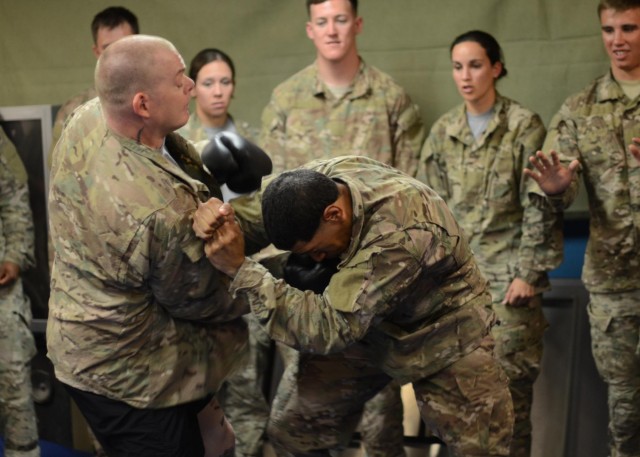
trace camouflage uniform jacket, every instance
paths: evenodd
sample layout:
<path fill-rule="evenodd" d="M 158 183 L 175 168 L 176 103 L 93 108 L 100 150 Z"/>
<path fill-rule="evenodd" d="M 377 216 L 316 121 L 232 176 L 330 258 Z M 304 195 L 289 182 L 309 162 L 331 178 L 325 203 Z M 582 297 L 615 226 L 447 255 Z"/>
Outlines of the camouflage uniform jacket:
<path fill-rule="evenodd" d="M 363 155 L 398 168 L 412 176 L 416 175 L 420 149 L 426 133 L 417 107 L 402 88 L 391 77 L 361 61 L 359 71 L 349 92 L 338 99 L 319 79 L 316 65 L 312 64 L 287 80 L 274 89 L 271 100 L 262 113 L 262 129 L 259 144 L 272 157 L 274 172 L 295 168 L 315 159 L 326 159 L 344 155 Z"/>
<path fill-rule="evenodd" d="M 248 297 L 253 312 L 272 338 L 301 351 L 322 354 L 338 352 L 361 340 L 370 355 L 386 373 L 404 383 L 432 375 L 476 348 L 488 332 L 493 320 L 486 281 L 479 271 L 469 247 L 452 215 L 441 198 L 425 185 L 397 170 L 365 157 L 348 156 L 334 159 L 317 161 L 305 165 L 347 185 L 350 191 L 353 208 L 353 233 L 349 247 L 341 256 L 338 272 L 333 275 L 323 295 L 298 290 L 275 278 L 260 264 L 250 259 L 245 260 L 230 286 L 234 294 Z M 252 196 L 240 198 L 231 202 L 247 236 L 260 244 L 266 244 L 260 213 L 261 190 Z M 264 180 L 263 188 L 272 180 L 273 176 Z"/>
<path fill-rule="evenodd" d="M 56 144 L 60 138 L 66 121 L 77 107 L 98 96 L 95 88 L 91 87 L 67 100 L 59 109 L 56 114 L 53 125 L 51 149 L 50 149 L 48 157 L 48 166 L 51 167 L 51 162 L 54 149 Z"/>
<path fill-rule="evenodd" d="M 207 132 L 201 122 L 197 114 L 193 113 L 190 117 L 188 123 L 177 131 L 180 135 L 194 143 L 197 143 L 210 140 L 207 136 Z M 258 133 L 255 128 L 245 121 L 237 121 L 229 115 L 229 116 L 238 134 L 254 143 L 257 141 Z"/>
<path fill-rule="evenodd" d="M 556 150 L 566 165 L 570 160 L 579 159 L 590 208 L 590 234 L 586 250 L 582 279 L 589 292 L 621 292 L 640 288 L 640 167 L 628 149 L 632 137 L 640 136 L 640 97 L 630 101 L 610 74 L 610 72 L 596 80 L 579 93 L 568 98 L 551 121 L 549 132 L 544 144 L 544 151 Z M 576 195 L 578 178 L 564 195 L 563 206 L 568 206 Z"/>
<path fill-rule="evenodd" d="M 34 231 L 31 208 L 29 202 L 29 194 L 27 173 L 15 147 L 0 126 L 0 262 L 9 261 L 16 264 L 20 267 L 21 272 L 34 265 Z M 22 287 L 5 287 L 0 289 L 0 306 L 3 315 L 10 312 L 18 313 L 29 323 L 31 318 L 31 311 L 25 298 L 10 296 L 14 294 L 23 295 Z"/>
<path fill-rule="evenodd" d="M 56 150 L 53 165 L 49 201 L 50 228 L 55 251 L 47 332 L 48 354 L 54 365 L 57 378 L 74 387 L 121 401 L 138 408 L 169 406 L 202 398 L 215 391 L 243 353 L 247 337 L 246 326 L 240 316 L 248 311 L 247 303 L 233 300 L 228 292 L 229 280 L 212 267 L 204 255 L 203 244 L 193 233 L 190 220 L 198 201 L 209 197 L 206 185 L 190 176 L 192 168 L 201 169 L 197 154 L 187 141 L 175 134 L 167 136 L 165 146 L 182 167 L 175 165 L 158 151 L 120 136 L 107 129 L 101 114 L 99 102 L 96 98 L 77 110 L 67 124 Z M 207 174 L 202 170 L 197 179 L 207 183 Z"/>
<path fill-rule="evenodd" d="M 540 149 L 545 137 L 545 128 L 539 116 L 509 99 L 498 94 L 494 106 L 494 113 L 484 134 L 476 142 L 468 125 L 464 103 L 444 115 L 434 124 L 422 150 L 420 177 L 446 201 L 467 236 L 482 271 L 492 283 L 501 283 L 501 296 L 493 299 L 501 301 L 510 282 L 517 277 L 536 287 L 538 293 L 550 287 L 546 271 L 556 268 L 562 260 L 562 243 L 561 222 L 557 213 L 536 208 L 529 200 L 530 191 L 539 190 L 535 181 L 526 179 L 521 170 L 529 165 L 528 157 Z"/>

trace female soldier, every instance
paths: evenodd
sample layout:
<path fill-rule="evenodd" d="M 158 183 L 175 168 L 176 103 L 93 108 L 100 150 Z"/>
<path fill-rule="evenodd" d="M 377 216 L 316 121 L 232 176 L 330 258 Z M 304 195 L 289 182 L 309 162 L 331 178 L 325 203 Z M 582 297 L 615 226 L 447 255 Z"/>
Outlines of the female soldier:
<path fill-rule="evenodd" d="M 263 390 L 265 383 L 264 376 L 268 374 L 271 355 L 271 343 L 269 338 L 250 317 L 248 321 L 250 332 L 249 340 L 250 344 L 249 359 L 240 371 L 227 380 L 217 396 L 224 411 L 235 431 L 237 445 L 236 456 L 243 457 L 261 457 L 263 452 L 264 433 L 269 413 L 269 408 Z M 199 153 L 218 132 L 231 131 L 254 142 L 258 135 L 258 131 L 245 122 L 234 120 L 229 112 L 229 108 L 235 87 L 235 67 L 230 57 L 220 49 L 206 48 L 197 53 L 190 63 L 189 76 L 195 83 L 192 95 L 195 100 L 195 113 L 191 115 L 188 123 L 177 132 L 194 143 Z M 224 184 L 221 188 L 225 201 L 238 196 Z"/>
<path fill-rule="evenodd" d="M 463 103 L 442 116 L 434 125 L 423 147 L 421 158 L 421 177 L 446 200 L 469 240 L 484 274 L 490 282 L 493 304 L 498 320 L 493 332 L 496 342 L 496 352 L 509 379 L 516 417 L 511 452 L 512 456 L 530 456 L 531 428 L 530 415 L 533 385 L 540 368 L 543 332 L 547 324 L 543 314 L 541 293 L 549 288 L 547 272 L 558 265 L 562 255 L 559 220 L 553 215 L 542 211 L 533 205 L 529 198 L 535 183 L 524 179 L 523 169 L 528 165 L 527 158 L 541 148 L 545 135 L 545 129 L 539 116 L 496 92 L 496 82 L 507 74 L 500 46 L 493 36 L 483 31 L 471 31 L 456 37 L 450 48 L 454 79 Z"/>
<path fill-rule="evenodd" d="M 257 139 L 258 131 L 245 122 L 234 120 L 229 111 L 235 88 L 235 68 L 233 62 L 229 56 L 221 50 L 213 48 L 207 48 L 200 51 L 191 61 L 189 71 L 189 76 L 195 83 L 192 95 L 195 100 L 195 114 L 190 116 L 189 122 L 177 132 L 185 138 L 195 143 L 197 151 L 201 152 L 208 142 L 218 133 L 224 131 L 231 131 L 253 142 Z M 224 199 L 228 200 L 237 196 L 224 185 L 222 188 Z"/>

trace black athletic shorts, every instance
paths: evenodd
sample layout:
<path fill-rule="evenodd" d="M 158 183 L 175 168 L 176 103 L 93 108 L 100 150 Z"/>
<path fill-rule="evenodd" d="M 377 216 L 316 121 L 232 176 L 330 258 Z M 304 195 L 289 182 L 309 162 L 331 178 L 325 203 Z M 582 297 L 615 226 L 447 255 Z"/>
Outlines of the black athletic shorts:
<path fill-rule="evenodd" d="M 197 418 L 197 414 L 211 401 L 211 397 L 171 407 L 156 409 L 137 409 L 127 404 L 65 385 L 68 391 L 87 421 L 93 432 L 109 457 L 203 457 L 205 452 Z"/>

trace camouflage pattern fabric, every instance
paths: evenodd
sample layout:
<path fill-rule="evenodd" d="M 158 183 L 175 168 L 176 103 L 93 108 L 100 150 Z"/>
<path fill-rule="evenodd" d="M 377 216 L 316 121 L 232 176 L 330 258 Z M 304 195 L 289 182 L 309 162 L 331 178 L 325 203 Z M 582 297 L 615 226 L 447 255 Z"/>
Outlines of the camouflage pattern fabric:
<path fill-rule="evenodd" d="M 426 424 L 426 432 L 439 437 L 446 443 L 455 443 L 454 447 L 448 444 L 449 455 L 453 457 L 492 456 L 510 456 L 510 442 L 512 433 L 513 415 L 512 403 L 507 385 L 509 381 L 492 354 L 493 338 L 487 337 L 477 349 L 434 376 L 412 383 L 421 415 Z"/>
<path fill-rule="evenodd" d="M 70 117 L 74 110 L 83 104 L 98 96 L 95 88 L 91 87 L 74 96 L 65 102 L 59 109 L 56 114 L 53 125 L 51 149 L 50 149 L 48 157 L 48 164 L 50 168 L 55 146 L 60 138 L 66 121 Z"/>
<path fill-rule="evenodd" d="M 163 156 L 160 150 L 152 149 L 116 134 L 106 128 L 98 100 L 94 99 L 77 110 L 69 121 L 55 150 L 49 197 L 50 230 L 55 252 L 47 330 L 48 355 L 53 363 L 57 378 L 68 385 L 126 403 L 137 408 L 159 408 L 201 399 L 217 390 L 226 376 L 242 361 L 247 341 L 246 323 L 239 317 L 248 311 L 246 302 L 232 298 L 228 291 L 229 279 L 212 267 L 204 255 L 203 244 L 192 231 L 190 218 L 199 201 L 207 198 L 216 189 L 202 169 L 199 157 L 189 142 L 173 133 L 166 138 L 165 146 L 180 167 Z"/>
<path fill-rule="evenodd" d="M 179 135 L 195 143 L 211 139 L 207 137 L 207 133 L 197 114 L 192 113 L 187 124 L 176 131 Z M 245 121 L 237 121 L 229 115 L 237 133 L 252 142 L 256 143 L 259 134 L 258 130 Z"/>
<path fill-rule="evenodd" d="M 265 375 L 271 372 L 270 368 L 271 362 L 271 339 L 260 326 L 254 316 L 250 314 L 245 317 L 249 327 L 249 357 L 236 373 L 230 376 L 224 383 L 220 391 L 216 394 L 227 418 L 232 425 L 236 436 L 236 445 L 235 456 L 240 457 L 262 457 L 268 419 L 271 410 L 264 392 L 265 382 Z"/>
<path fill-rule="evenodd" d="M 65 124 L 67 120 L 71 115 L 75 109 L 92 99 L 98 97 L 95 88 L 91 87 L 76 95 L 71 98 L 62 105 L 57 112 L 54 120 L 52 132 L 52 140 L 49 152 L 48 151 L 47 162 L 48 171 L 50 172 L 52 164 L 55 147 L 61 136 Z M 47 244 L 49 264 L 49 268 L 51 271 L 54 255 L 53 248 L 50 236 L 50 232 L 47 232 L 48 236 Z M 100 447 L 96 440 L 95 442 L 96 447 Z"/>
<path fill-rule="evenodd" d="M 36 352 L 34 339 L 30 329 L 32 315 L 29 300 L 23 290 L 22 282 L 19 277 L 14 282 L 0 287 L 0 362 L 0 423 L 4 424 L 5 449 L 3 454 L 8 457 L 39 457 L 37 421 L 32 396 L 30 369 L 30 361 Z M 27 173 L 14 146 L 0 127 L 0 263 L 11 262 L 19 266 L 21 272 L 34 264 L 34 230 L 29 198 Z"/>
<path fill-rule="evenodd" d="M 404 437 L 403 416 L 404 412 L 401 391 L 401 386 L 397 381 L 392 381 L 372 398 L 365 403 L 360 424 L 358 428 L 362 438 L 362 442 L 367 457 L 404 457 L 406 454 L 404 450 Z"/>
<path fill-rule="evenodd" d="M 249 355 L 245 363 L 239 368 L 237 372 L 228 378 L 216 395 L 225 414 L 234 428 L 236 439 L 235 457 L 262 457 L 265 437 L 265 431 L 269 415 L 270 407 L 263 391 L 265 384 L 265 374 L 270 372 L 269 367 L 271 363 L 271 340 L 257 323 L 253 315 L 249 314 L 243 318 L 248 322 L 249 332 Z M 210 141 L 206 131 L 196 114 L 192 114 L 188 123 L 176 132 L 192 142 L 199 153 Z M 258 133 L 247 122 L 238 122 L 234 121 L 234 125 L 238 134 L 254 142 Z"/>
<path fill-rule="evenodd" d="M 609 309 L 621 303 L 628 308 L 640 309 L 640 290 L 629 292 L 607 294 L 592 293 L 588 309 L 591 327 L 592 351 L 599 372 L 608 385 L 609 405 L 609 434 L 612 442 L 611 457 L 635 457 L 640 455 L 640 409 L 637 404 L 640 393 L 640 318 L 639 314 L 631 315 L 610 316 Z"/>
<path fill-rule="evenodd" d="M 609 73 L 595 81 L 579 93 L 568 98 L 551 121 L 549 132 L 544 144 L 544 151 L 556 150 L 565 164 L 574 159 L 580 159 L 581 173 L 588 196 L 590 215 L 590 234 L 585 255 L 585 265 L 581 276 L 589 292 L 605 293 L 639 289 L 640 281 L 640 166 L 626 147 L 634 136 L 640 136 L 640 99 L 629 100 Z M 569 204 L 575 195 L 578 176 L 576 182 L 566 196 L 565 205 Z"/>
<path fill-rule="evenodd" d="M 609 409 L 616 412 L 610 423 L 612 456 L 640 456 L 638 401 L 640 390 L 638 349 L 631 344 L 617 345 L 622 341 L 637 340 L 640 329 L 640 309 L 638 295 L 640 288 L 640 165 L 628 150 L 631 138 L 640 136 L 640 98 L 630 100 L 609 72 L 590 84 L 579 93 L 569 97 L 552 120 L 543 151 L 557 150 L 564 165 L 574 159 L 580 160 L 581 170 L 563 199 L 546 199 L 555 208 L 570 205 L 578 188 L 577 182 L 581 174 L 588 197 L 590 216 L 589 235 L 582 274 L 582 279 L 591 296 L 592 304 L 599 301 L 598 296 L 607 297 L 598 308 L 598 314 L 605 320 L 590 315 L 593 338 L 598 338 L 593 351 L 600 373 L 607 382 Z M 624 369 L 612 370 L 606 365 L 617 360 L 635 360 Z M 613 318 L 615 333 L 594 329 L 595 325 L 606 329 L 608 320 Z M 618 411 L 618 405 L 635 404 L 635 414 L 626 414 L 624 406 Z M 604 357 L 597 348 L 607 348 L 614 348 Z M 627 324 L 619 323 L 617 318 L 624 318 Z M 628 430 L 636 431 L 635 437 L 628 434 Z"/>
<path fill-rule="evenodd" d="M 390 76 L 367 64 L 361 59 L 359 70 L 349 90 L 338 98 L 320 81 L 315 63 L 294 75 L 274 89 L 269 103 L 262 113 L 262 127 L 259 144 L 272 158 L 274 173 L 297 167 L 315 159 L 325 159 L 346 155 L 360 155 L 373 158 L 403 171 L 412 176 L 416 174 L 420 149 L 425 136 L 425 130 L 418 109 L 406 92 Z M 402 441 L 397 436 L 396 430 L 402 427 L 402 408 L 392 404 L 401 395 L 397 385 L 395 394 L 385 393 L 365 409 L 364 420 L 377 430 L 385 430 L 384 434 L 374 433 L 366 434 L 364 444 L 369 457 L 404 455 Z M 394 421 L 396 426 L 388 428 Z"/>
<path fill-rule="evenodd" d="M 325 159 L 345 155 L 360 155 L 370 157 L 395 167 L 413 176 L 416 172 L 420 149 L 426 133 L 417 108 L 405 91 L 386 74 L 361 61 L 360 69 L 350 91 L 337 100 L 318 78 L 316 65 L 312 64 L 275 88 L 268 104 L 262 113 L 262 128 L 258 144 L 272 157 L 274 173 L 298 167 L 314 159 Z"/>
<path fill-rule="evenodd" d="M 390 383 L 391 378 L 374 365 L 364 345 L 357 343 L 345 350 L 335 354 L 319 355 L 300 353 L 298 362 L 294 364 L 288 363 L 280 383 L 279 394 L 274 398 L 271 417 L 268 427 L 269 438 L 278 456 L 303 455 L 311 452 L 328 454 L 329 449 L 333 454 L 346 448 L 362 416 L 364 403 Z"/>
<path fill-rule="evenodd" d="M 540 209 L 530 202 L 529 194 L 538 190 L 535 181 L 526 179 L 521 170 L 529 165 L 527 158 L 541 148 L 546 132 L 540 117 L 512 100 L 497 94 L 493 115 L 484 134 L 476 142 L 467 123 L 465 105 L 461 104 L 444 115 L 434 124 L 422 150 L 419 176 L 446 201 L 468 238 L 479 266 L 489 281 L 493 300 L 492 306 L 497 314 L 499 323 L 492 329 L 496 342 L 496 350 L 503 368 L 509 377 L 516 418 L 511 455 L 515 457 L 529 457 L 531 444 L 531 427 L 530 416 L 533 384 L 538 374 L 542 355 L 542 337 L 547 324 L 542 311 L 541 293 L 550 288 L 547 272 L 559 265 L 562 259 L 562 218 L 548 209 Z M 525 307 L 516 307 L 502 304 L 508 287 L 516 277 L 534 286 L 538 295 Z"/>
<path fill-rule="evenodd" d="M 330 384 L 340 377 L 338 370 L 350 368 L 353 361 L 356 374 L 368 364 L 379 373 L 378 381 L 372 380 L 372 391 L 343 396 L 340 401 L 352 401 L 350 408 L 357 417 L 364 402 L 393 378 L 399 383 L 418 382 L 431 377 L 452 366 L 482 345 L 494 320 L 487 285 L 474 260 L 470 249 L 455 220 L 442 199 L 429 188 L 397 170 L 365 157 L 350 156 L 330 160 L 313 162 L 304 166 L 342 181 L 350 189 L 353 208 L 353 237 L 323 295 L 316 295 L 297 290 L 276 279 L 261 265 L 249 258 L 245 261 L 231 284 L 231 291 L 240 296 L 246 296 L 253 312 L 272 338 L 306 353 L 305 361 L 319 357 L 319 363 L 348 351 L 349 362 L 314 370 L 312 376 L 318 384 L 328 377 Z M 344 435 L 354 430 L 346 423 L 352 416 L 333 412 L 336 405 L 327 402 L 322 414 L 303 415 L 307 423 L 295 434 L 272 431 L 280 443 L 287 439 L 286 447 L 297 453 L 344 442 Z M 260 244 L 268 244 L 261 221 L 260 204 L 262 190 L 231 202 L 247 237 Z M 316 389 L 302 381 L 293 381 L 298 390 L 280 398 L 273 405 L 273 410 L 301 411 L 307 398 L 317 407 L 313 400 Z M 485 397 L 483 401 L 509 402 L 503 409 L 511 412 L 494 418 L 501 425 L 495 429 L 510 436 L 513 424 L 513 411 L 505 381 L 496 388 L 499 398 Z M 316 426 L 337 418 L 343 422 L 336 428 L 327 428 L 336 435 L 331 440 L 317 433 Z M 478 454 L 507 455 L 504 441 L 495 437 L 496 448 L 486 448 Z M 502 372 L 495 358 L 487 357 L 484 361 L 495 375 Z M 353 355 L 351 349 L 357 342 L 364 352 Z M 483 370 L 474 376 L 474 382 L 484 381 Z M 461 450 L 458 442 L 448 442 L 450 448 Z M 467 439 L 481 447 L 486 446 L 471 436 Z M 331 387 L 336 395 L 342 395 L 339 388 Z M 264 189 L 273 177 L 263 180 Z M 430 419 L 439 424 L 440 418 L 436 415 Z M 366 387 L 357 385 L 354 390 Z"/>

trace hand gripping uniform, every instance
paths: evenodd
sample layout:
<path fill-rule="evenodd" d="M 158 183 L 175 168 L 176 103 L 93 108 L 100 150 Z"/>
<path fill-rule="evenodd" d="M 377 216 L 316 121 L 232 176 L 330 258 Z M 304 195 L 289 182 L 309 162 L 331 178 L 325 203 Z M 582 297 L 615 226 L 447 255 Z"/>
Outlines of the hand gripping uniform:
<path fill-rule="evenodd" d="M 271 337 L 302 352 L 299 367 L 288 367 L 282 382 L 288 383 L 290 396 L 275 400 L 268 435 L 276 447 L 294 453 L 331 448 L 348 440 L 364 403 L 393 379 L 403 383 L 413 383 L 421 413 L 429 431 L 438 435 L 459 455 L 507 455 L 513 422 L 513 412 L 506 377 L 491 353 L 492 339 L 489 332 L 493 319 L 487 285 L 476 264 L 467 242 L 443 200 L 427 186 L 390 167 L 364 157 L 348 156 L 304 165 L 346 185 L 350 191 L 353 210 L 353 227 L 350 245 L 341 256 L 337 271 L 322 295 L 296 289 L 273 277 L 263 266 L 251 259 L 246 259 L 231 284 L 231 293 L 248 299 L 252 310 Z M 260 191 L 252 196 L 233 200 L 232 205 L 248 239 L 259 244 L 267 243 L 261 220 Z M 264 189 L 272 178 L 263 181 Z"/>
<path fill-rule="evenodd" d="M 582 274 L 582 279 L 590 295 L 589 313 L 593 354 L 598 370 L 608 385 L 611 446 L 612 456 L 640 456 L 640 346 L 640 166 L 627 148 L 632 138 L 640 136 L 640 98 L 630 100 L 609 72 L 590 84 L 579 93 L 568 98 L 552 120 L 544 147 L 546 152 L 552 149 L 558 152 L 565 166 L 570 160 L 577 159 L 581 162 L 581 172 L 588 197 L 590 216 L 589 235 Z M 551 198 L 546 201 L 559 210 L 571 203 L 578 188 L 576 179 L 562 197 Z"/>
<path fill-rule="evenodd" d="M 118 135 L 106 128 L 97 98 L 75 111 L 58 144 L 52 167 L 49 212 L 51 232 L 55 254 L 47 331 L 48 352 L 59 380 L 73 387 L 126 403 L 134 408 L 160 408 L 202 399 L 215 392 L 241 358 L 247 339 L 246 325 L 240 316 L 247 312 L 246 304 L 232 298 L 228 292 L 229 279 L 213 268 L 204 255 L 202 242 L 193 234 L 190 218 L 198 202 L 208 198 L 210 191 L 219 196 L 219 189 L 203 170 L 197 154 L 186 140 L 175 134 L 167 135 L 165 146 L 174 161 L 163 156 L 162 152 Z"/>
<path fill-rule="evenodd" d="M 492 329 L 496 342 L 496 352 L 505 371 L 509 377 L 516 418 L 512 446 L 512 456 L 530 456 L 531 430 L 530 414 L 534 382 L 539 372 L 542 353 L 542 337 L 547 324 L 542 311 L 542 292 L 549 289 L 547 272 L 557 266 L 562 258 L 561 220 L 553 212 L 540 210 L 529 201 L 529 192 L 538 187 L 536 181 L 525 179 L 522 171 L 528 164 L 528 158 L 540 149 L 545 135 L 545 129 L 540 117 L 509 99 L 498 94 L 494 106 L 494 113 L 484 134 L 476 142 L 468 125 L 464 103 L 441 117 L 434 125 L 423 147 L 419 176 L 445 200 L 467 237 L 481 270 L 489 281 L 493 304 L 499 323 Z M 516 277 L 535 287 L 536 293 L 528 305 L 519 307 L 501 304 L 509 286 Z"/>
<path fill-rule="evenodd" d="M 37 419 L 32 398 L 30 361 L 36 353 L 35 343 L 30 327 L 32 317 L 29 299 L 23 290 L 23 284 L 19 276 L 15 281 L 0 287 L 0 380 L 0 423 L 4 424 L 3 436 L 5 436 L 4 455 L 8 457 L 39 457 Z M 0 263 L 11 262 L 20 267 L 20 273 L 34 264 L 34 228 L 29 200 L 28 179 L 26 171 L 14 146 L 0 126 Z"/>

